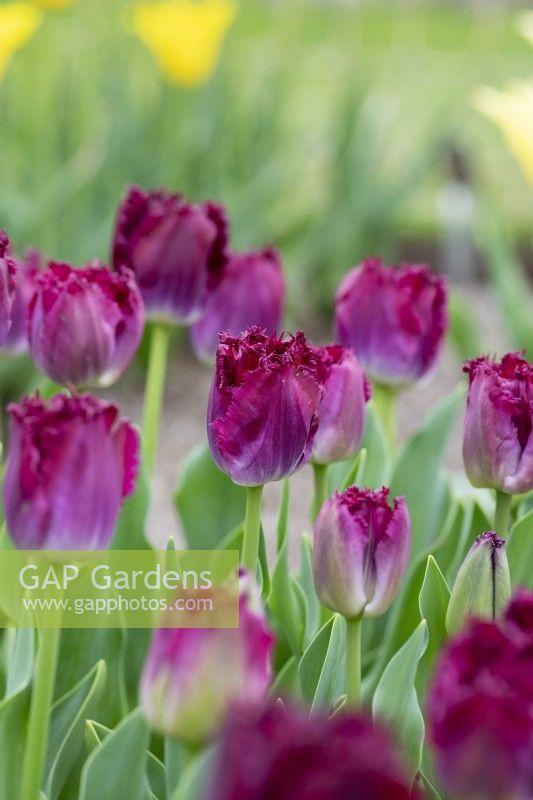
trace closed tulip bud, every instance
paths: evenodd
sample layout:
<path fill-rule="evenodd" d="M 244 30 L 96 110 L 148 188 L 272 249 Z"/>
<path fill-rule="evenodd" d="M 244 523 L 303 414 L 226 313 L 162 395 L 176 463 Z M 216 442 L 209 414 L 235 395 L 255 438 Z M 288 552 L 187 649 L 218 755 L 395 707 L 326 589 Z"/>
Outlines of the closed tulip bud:
<path fill-rule="evenodd" d="M 519 353 L 506 354 L 500 364 L 485 357 L 467 362 L 464 369 L 469 374 L 470 382 L 464 426 L 463 447 L 463 459 L 468 477 L 473 486 L 497 489 L 509 494 L 519 494 L 533 490 L 533 367 Z"/>
<path fill-rule="evenodd" d="M 325 502 L 315 523 L 313 550 L 313 573 L 316 592 L 324 605 L 350 619 L 361 616 L 374 617 L 385 613 L 391 605 L 407 569 L 411 545 L 411 522 L 404 498 L 396 498 L 392 509 L 388 502 L 389 490 L 385 488 L 374 491 L 351 487 L 342 493 L 337 493 Z"/>
<path fill-rule="evenodd" d="M 141 704 L 147 719 L 154 729 L 161 733 L 194 745 L 203 743 L 213 735 L 230 707 L 260 703 L 264 700 L 272 678 L 270 659 L 274 639 L 268 628 L 263 610 L 244 576 L 241 580 L 239 603 L 239 628 L 192 628 L 172 629 L 162 628 L 155 631 L 141 681 Z"/>
<path fill-rule="evenodd" d="M 233 336 L 238 336 L 249 327 L 255 325 L 272 335 L 281 325 L 285 287 L 280 256 L 275 249 L 269 247 L 260 251 L 230 255 L 228 263 L 219 283 L 208 296 L 205 311 L 201 318 L 191 329 L 191 342 L 197 357 L 208 362 L 214 357 L 219 343 L 219 332 L 223 331 Z"/>
<path fill-rule="evenodd" d="M 328 464 L 348 458 L 356 453 L 360 445 L 364 429 L 365 405 L 371 395 L 370 386 L 358 361 L 351 350 L 337 345 L 316 348 L 319 366 L 319 379 L 324 385 L 324 392 L 319 411 L 319 424 L 315 438 L 312 458 L 316 464 Z"/>
<path fill-rule="evenodd" d="M 11 312 L 11 324 L 7 338 L 3 346 L 3 352 L 10 353 L 14 355 L 20 354 L 28 351 L 28 321 L 29 305 L 35 289 L 36 278 L 40 271 L 42 260 L 40 255 L 37 251 L 33 250 L 28 252 L 25 258 L 15 260 L 16 267 L 14 297 Z"/>
<path fill-rule="evenodd" d="M 27 398 L 8 407 L 11 418 L 9 445 L 4 486 L 4 505 L 8 532 L 18 549 L 75 550 L 105 549 L 111 541 L 123 499 L 133 491 L 138 465 L 138 435 L 128 421 L 120 417 L 116 407 L 87 394 L 73 396 L 57 395 L 48 404 L 39 397 Z"/>
<path fill-rule="evenodd" d="M 254 326 L 238 338 L 221 333 L 208 409 L 208 438 L 213 457 L 218 466 L 231 477 L 235 483 L 248 486 L 256 486 L 288 476 L 305 464 L 310 457 L 318 421 L 318 411 L 322 392 L 317 373 L 317 357 L 301 332 L 284 338 L 268 335 Z"/>
<path fill-rule="evenodd" d="M 15 274 L 16 270 L 15 263 L 9 252 L 9 241 L 5 232 L 0 230 L 0 345 L 5 343 L 8 336 L 11 324 L 11 314 L 15 288 Z"/>
<path fill-rule="evenodd" d="M 481 618 L 494 619 L 502 612 L 511 595 L 510 573 L 505 548 L 505 541 L 492 532 L 486 532 L 478 536 L 468 553 L 458 572 L 451 595 L 446 616 L 447 631 L 452 634 L 460 631 L 470 616 Z"/>
<path fill-rule="evenodd" d="M 352 348 L 369 377 L 378 383 L 398 388 L 413 383 L 427 374 L 433 367 L 440 352 L 447 326 L 447 291 L 444 279 L 434 274 L 424 265 L 406 265 L 396 268 L 383 266 L 379 259 L 369 259 L 353 270 L 343 279 L 335 299 L 335 337 L 341 343 Z"/>
<path fill-rule="evenodd" d="M 147 192 L 137 187 L 131 187 L 119 207 L 113 249 L 113 263 L 116 270 L 125 265 L 133 270 L 144 301 L 149 319 L 172 324 L 190 324 L 198 319 L 205 310 L 209 291 L 215 288 L 221 277 L 227 261 L 228 222 L 223 207 L 212 203 L 191 204 L 179 195 L 160 191 Z"/>
<path fill-rule="evenodd" d="M 130 270 L 124 269 L 117 273 L 95 264 L 79 270 L 65 263 L 51 263 L 36 279 L 34 292 L 29 306 L 29 347 L 31 356 L 36 365 L 53 380 L 60 384 L 82 386 L 108 386 L 116 380 L 130 363 L 140 343 L 144 322 L 143 303 Z"/>

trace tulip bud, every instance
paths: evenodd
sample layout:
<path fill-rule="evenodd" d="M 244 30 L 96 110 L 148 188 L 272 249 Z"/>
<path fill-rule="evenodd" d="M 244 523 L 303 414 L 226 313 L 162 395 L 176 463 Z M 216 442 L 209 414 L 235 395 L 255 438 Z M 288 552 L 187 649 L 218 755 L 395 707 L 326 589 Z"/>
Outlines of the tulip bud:
<path fill-rule="evenodd" d="M 15 263 L 9 252 L 9 241 L 5 232 L 0 229 L 0 345 L 5 342 L 9 333 L 11 322 L 11 315 L 15 286 L 15 274 L 16 270 Z"/>
<path fill-rule="evenodd" d="M 316 464 L 328 464 L 348 458 L 356 453 L 360 445 L 364 429 L 365 405 L 371 395 L 370 386 L 358 361 L 350 349 L 337 345 L 316 348 L 319 367 L 319 381 L 324 384 L 324 392 L 319 411 L 319 424 L 315 438 L 312 458 Z"/>
<path fill-rule="evenodd" d="M 215 288 L 221 277 L 227 261 L 228 222 L 223 208 L 210 202 L 194 206 L 178 195 L 160 191 L 147 192 L 137 187 L 130 187 L 119 208 L 113 248 L 113 263 L 116 270 L 125 265 L 133 270 L 143 298 L 149 319 L 172 324 L 190 324 L 200 317 L 205 308 L 209 291 Z"/>
<path fill-rule="evenodd" d="M 301 331 L 287 338 L 270 336 L 254 326 L 238 338 L 221 333 L 208 409 L 208 437 L 212 455 L 219 468 L 228 474 L 236 484 L 255 486 L 287 477 L 305 464 L 310 457 L 317 425 L 322 388 L 318 380 L 316 355 Z"/>
<path fill-rule="evenodd" d="M 500 614 L 510 597 L 511 591 L 509 567 L 505 549 L 505 541 L 492 532 L 485 532 L 476 538 L 458 572 L 451 595 L 447 611 L 446 622 L 447 629 L 450 634 L 460 631 L 470 616 L 493 619 Z"/>
<path fill-rule="evenodd" d="M 8 407 L 11 418 L 9 445 L 4 486 L 4 505 L 8 532 L 18 549 L 77 550 L 105 549 L 110 543 L 124 497 L 133 492 L 138 465 L 138 435 L 128 421 L 120 417 L 116 407 L 87 394 L 73 396 L 57 395 L 47 404 L 39 397 L 27 398 Z"/>
<path fill-rule="evenodd" d="M 36 284 L 29 308 L 29 349 L 35 364 L 53 380 L 63 384 L 108 386 L 116 380 L 129 364 L 139 346 L 144 324 L 144 311 L 142 301 L 131 272 L 125 269 L 117 274 L 102 266 L 94 265 L 79 270 L 67 264 L 52 263 L 36 279 Z"/>
<path fill-rule="evenodd" d="M 464 369 L 469 374 L 470 382 L 464 426 L 463 455 L 466 473 L 473 486 L 483 488 L 494 488 L 509 494 L 519 494 L 533 490 L 533 366 L 517 353 L 506 354 L 500 364 L 484 357 L 466 363 Z"/>
<path fill-rule="evenodd" d="M 199 359 L 211 362 L 217 350 L 219 339 L 219 332 L 223 331 L 237 337 L 245 330 L 253 325 L 265 329 L 268 334 L 272 334 L 279 328 L 282 317 L 285 288 L 280 257 L 275 249 L 268 247 L 261 251 L 230 255 L 228 263 L 218 284 L 208 296 L 204 315 L 191 327 L 191 342 L 194 350 Z"/>
<path fill-rule="evenodd" d="M 202 744 L 215 733 L 229 708 L 234 705 L 256 704 L 263 701 L 271 681 L 270 657 L 273 645 L 273 637 L 268 629 L 264 613 L 245 579 L 241 579 L 242 586 L 239 599 L 239 628 L 190 628 L 174 629 L 162 628 L 155 631 L 143 673 L 141 685 L 141 704 L 146 717 L 155 730 L 191 744 Z"/>
<path fill-rule="evenodd" d="M 347 274 L 341 284 L 335 299 L 335 337 L 342 344 L 352 348 L 365 371 L 373 381 L 395 387 L 407 385 L 420 379 L 432 369 L 439 354 L 447 327 L 447 291 L 444 279 L 432 273 L 425 265 L 407 265 L 397 268 L 385 267 L 379 259 L 369 259 Z"/>
<path fill-rule="evenodd" d="M 337 493 L 325 502 L 315 524 L 313 551 L 313 573 L 316 592 L 324 605 L 350 619 L 358 617 L 362 614 L 366 617 L 378 616 L 388 611 L 408 567 L 411 543 L 411 522 L 404 498 L 396 498 L 392 509 L 388 503 L 389 488 L 373 491 L 351 487 L 342 493 Z"/>
<path fill-rule="evenodd" d="M 15 259 L 15 265 L 16 269 L 14 283 L 14 297 L 11 312 L 11 324 L 7 338 L 3 345 L 2 351 L 16 355 L 28 351 L 28 317 L 30 301 L 35 290 L 36 278 L 41 269 L 41 256 L 37 251 L 33 250 L 28 252 L 24 259 Z"/>

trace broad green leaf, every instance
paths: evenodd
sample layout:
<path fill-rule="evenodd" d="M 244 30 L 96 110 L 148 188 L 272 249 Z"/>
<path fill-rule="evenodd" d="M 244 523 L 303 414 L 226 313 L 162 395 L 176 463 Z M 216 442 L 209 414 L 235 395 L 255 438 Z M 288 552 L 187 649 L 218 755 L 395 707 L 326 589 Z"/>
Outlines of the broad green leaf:
<path fill-rule="evenodd" d="M 7 677 L 6 698 L 19 692 L 29 685 L 32 679 L 34 666 L 35 633 L 32 628 L 14 630 L 8 629 L 8 632 L 15 637 L 14 646 L 8 666 Z"/>
<path fill-rule="evenodd" d="M 274 700 L 288 698 L 296 698 L 301 694 L 298 671 L 298 662 L 296 657 L 292 656 L 283 666 L 277 675 L 269 691 L 269 697 Z"/>
<path fill-rule="evenodd" d="M 333 708 L 336 701 L 346 692 L 346 678 L 345 674 L 346 668 L 346 621 L 339 615 L 334 615 L 333 620 L 333 625 L 326 655 L 316 689 L 312 704 L 312 710 Z"/>
<path fill-rule="evenodd" d="M 269 611 L 275 621 L 276 627 L 280 627 L 289 644 L 293 653 L 298 656 L 301 652 L 304 630 L 304 622 L 301 605 L 299 602 L 289 570 L 288 538 L 285 538 L 278 555 L 277 562 L 273 571 L 270 592 L 267 603 Z"/>
<path fill-rule="evenodd" d="M 19 792 L 29 710 L 30 702 L 30 687 L 26 685 L 17 692 L 5 698 L 0 704 L 0 798 L 18 798 Z"/>
<path fill-rule="evenodd" d="M 299 675 L 302 692 L 305 701 L 311 703 L 314 698 L 322 669 L 327 653 L 332 631 L 334 620 L 333 615 L 322 627 L 313 639 L 306 649 L 299 664 Z"/>
<path fill-rule="evenodd" d="M 139 550 L 150 549 L 151 546 L 147 540 L 145 533 L 146 520 L 150 498 L 149 484 L 145 470 L 141 468 L 138 478 L 135 493 L 125 500 L 121 511 L 114 536 L 111 545 L 112 549 L 133 550 Z"/>
<path fill-rule="evenodd" d="M 428 646 L 420 662 L 418 670 L 418 683 L 422 696 L 424 696 L 426 687 L 433 670 L 435 661 L 447 638 L 446 625 L 446 615 L 450 594 L 446 581 L 435 559 L 430 555 L 427 560 L 426 570 L 419 598 L 420 614 L 426 621 L 428 629 Z"/>
<path fill-rule="evenodd" d="M 165 737 L 164 744 L 164 758 L 166 773 L 166 791 L 168 796 L 171 797 L 173 792 L 177 787 L 186 762 L 186 754 L 183 745 L 178 741 L 169 737 Z"/>
<path fill-rule="evenodd" d="M 306 612 L 304 638 L 304 647 L 306 647 L 317 633 L 320 625 L 321 609 L 320 602 L 315 591 L 312 567 L 312 547 L 309 535 L 304 533 L 301 538 L 300 545 L 300 586 L 305 595 L 307 601 L 306 606 Z"/>
<path fill-rule="evenodd" d="M 516 522 L 512 528 L 508 539 L 507 550 L 512 586 L 523 586 L 533 590 L 533 511 L 531 511 Z"/>
<path fill-rule="evenodd" d="M 191 452 L 186 461 L 179 486 L 175 494 L 174 499 L 188 545 L 192 549 L 212 549 L 244 519 L 246 500 L 246 489 L 235 485 L 214 463 L 208 445 L 205 443 L 198 446 Z"/>
<path fill-rule="evenodd" d="M 194 759 L 184 770 L 183 775 L 177 788 L 171 796 L 171 800 L 200 800 L 205 790 L 216 754 L 216 747 L 210 747 Z"/>
<path fill-rule="evenodd" d="M 413 781 L 421 763 L 425 729 L 423 717 L 419 705 L 415 686 L 418 664 L 426 649 L 428 641 L 428 633 L 426 621 L 422 620 L 409 639 L 393 657 L 387 666 L 375 691 L 372 704 L 373 717 L 384 721 L 389 726 L 407 757 Z"/>

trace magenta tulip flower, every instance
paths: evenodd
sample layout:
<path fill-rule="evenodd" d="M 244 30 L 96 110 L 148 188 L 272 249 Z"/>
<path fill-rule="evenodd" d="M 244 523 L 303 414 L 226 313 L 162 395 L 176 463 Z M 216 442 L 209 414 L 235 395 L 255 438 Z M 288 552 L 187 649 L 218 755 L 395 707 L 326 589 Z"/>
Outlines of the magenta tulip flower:
<path fill-rule="evenodd" d="M 354 455 L 360 446 L 364 430 L 365 406 L 371 395 L 370 386 L 358 361 L 351 350 L 337 345 L 316 348 L 319 366 L 319 379 L 324 385 L 324 392 L 319 411 L 319 424 L 315 437 L 312 458 L 316 464 L 327 464 L 342 460 Z"/>
<path fill-rule="evenodd" d="M 15 265 L 16 269 L 14 283 L 15 283 L 13 303 L 11 311 L 11 324 L 7 338 L 3 346 L 3 351 L 16 355 L 28 352 L 28 318 L 30 301 L 35 290 L 36 278 L 41 270 L 42 262 L 40 253 L 35 250 L 30 250 L 24 259 L 15 259 Z"/>
<path fill-rule="evenodd" d="M 228 224 L 224 208 L 211 202 L 193 205 L 177 194 L 171 194 L 162 190 L 149 192 L 137 187 L 130 187 L 118 210 L 113 249 L 113 265 L 117 269 L 125 265 L 133 270 L 144 300 L 149 319 L 172 324 L 189 324 L 197 320 L 205 310 L 209 291 L 215 288 L 221 277 L 227 261 Z"/>
<path fill-rule="evenodd" d="M 64 385 L 91 386 L 108 386 L 118 378 L 131 361 L 139 345 L 144 325 L 144 312 L 142 300 L 130 269 L 113 272 L 102 266 L 92 265 L 80 270 L 62 263 L 52 263 L 37 276 L 35 290 L 29 305 L 29 349 L 35 364 L 53 380 Z"/>
<path fill-rule="evenodd" d="M 467 362 L 464 369 L 469 374 L 470 382 L 464 426 L 463 455 L 466 472 L 471 483 L 476 487 L 485 487 L 497 489 L 509 494 L 518 494 L 533 490 L 533 367 L 519 353 L 506 354 L 500 364 L 485 357 Z"/>
<path fill-rule="evenodd" d="M 128 421 L 120 417 L 116 407 L 87 394 L 72 396 L 58 395 L 47 403 L 39 397 L 27 398 L 8 407 L 11 418 L 10 436 L 4 485 L 4 506 L 8 532 L 18 549 L 77 550 L 105 549 L 111 541 L 123 499 L 133 492 L 138 464 L 138 435 Z"/>
<path fill-rule="evenodd" d="M 316 354 L 301 332 L 282 338 L 270 336 L 254 326 L 238 338 L 221 333 L 208 410 L 208 439 L 215 462 L 235 483 L 247 486 L 257 486 L 284 478 L 303 466 L 310 457 L 318 421 L 318 412 L 322 391 L 317 372 Z"/>
<path fill-rule="evenodd" d="M 214 735 L 230 706 L 261 703 L 264 699 L 272 678 L 270 658 L 274 641 L 263 611 L 245 576 L 241 580 L 241 590 L 239 600 L 239 628 L 206 628 L 158 629 L 154 635 L 141 681 L 141 704 L 146 717 L 155 730 L 194 745 L 202 743 Z"/>
<path fill-rule="evenodd" d="M 352 348 L 369 377 L 378 383 L 398 388 L 415 382 L 430 372 L 440 352 L 447 326 L 447 291 L 444 279 L 434 274 L 424 265 L 406 265 L 396 268 L 384 266 L 379 259 L 369 259 L 347 274 L 340 286 L 335 299 L 335 338 L 342 344 Z"/>
<path fill-rule="evenodd" d="M 411 545 L 411 522 L 404 498 L 396 498 L 391 509 L 388 500 L 389 490 L 385 488 L 374 491 L 351 487 L 342 493 L 337 493 L 323 505 L 314 527 L 313 566 L 315 589 L 323 604 L 349 619 L 378 616 L 386 612 L 391 605 L 407 569 Z"/>
<path fill-rule="evenodd" d="M 275 705 L 260 712 L 232 713 L 223 727 L 220 745 L 215 756 L 213 772 L 202 800 L 360 800 L 410 800 L 411 792 L 403 765 L 389 737 L 381 728 L 365 717 L 345 713 L 330 717 Z"/>
<path fill-rule="evenodd" d="M 258 326 L 270 334 L 274 333 L 281 325 L 285 287 L 280 256 L 274 248 L 268 247 L 262 250 L 246 253 L 234 253 L 230 255 L 227 266 L 219 283 L 208 296 L 205 312 L 201 318 L 191 329 L 191 341 L 194 351 L 200 360 L 211 361 L 216 353 L 221 331 L 237 336 L 251 326 Z"/>
<path fill-rule="evenodd" d="M 0 345 L 4 344 L 8 336 L 11 324 L 11 314 L 15 288 L 15 276 L 16 270 L 15 263 L 10 254 L 9 245 L 9 240 L 5 232 L 0 229 Z"/>

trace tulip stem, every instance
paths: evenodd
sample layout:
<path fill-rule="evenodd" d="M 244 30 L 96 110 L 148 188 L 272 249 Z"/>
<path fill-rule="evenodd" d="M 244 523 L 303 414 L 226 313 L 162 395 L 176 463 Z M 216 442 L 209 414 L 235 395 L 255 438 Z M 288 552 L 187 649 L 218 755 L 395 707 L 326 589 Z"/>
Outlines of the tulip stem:
<path fill-rule="evenodd" d="M 144 455 L 148 475 L 152 473 L 155 459 L 159 426 L 164 390 L 170 332 L 169 326 L 163 323 L 154 323 L 151 331 L 148 369 L 146 382 L 143 433 Z"/>
<path fill-rule="evenodd" d="M 496 490 L 496 505 L 494 523 L 495 530 L 501 538 L 507 538 L 509 532 L 511 513 L 512 496 L 499 490 Z"/>
<path fill-rule="evenodd" d="M 27 735 L 23 764 L 20 800 L 39 800 L 41 786 L 48 742 L 48 737 L 50 726 L 51 712 L 58 658 L 60 638 L 60 628 L 41 629 L 39 642 Z"/>
<path fill-rule="evenodd" d="M 242 553 L 242 564 L 251 574 L 255 578 L 256 574 L 258 557 L 263 488 L 262 484 L 258 486 L 248 487 L 247 492 L 247 497 L 246 512 L 244 526 L 244 535 Z"/>
<path fill-rule="evenodd" d="M 391 457 L 393 457 L 396 446 L 396 438 L 397 434 L 396 427 L 396 393 L 391 387 L 380 384 L 373 384 L 373 395 L 374 405 L 381 422 L 389 451 Z"/>
<path fill-rule="evenodd" d="M 319 464 L 313 463 L 314 479 L 314 494 L 312 512 L 313 521 L 315 521 L 322 507 L 328 496 L 328 465 Z"/>
<path fill-rule="evenodd" d="M 362 616 L 354 618 L 346 619 L 346 694 L 348 707 L 360 707 L 361 703 L 361 638 Z"/>

